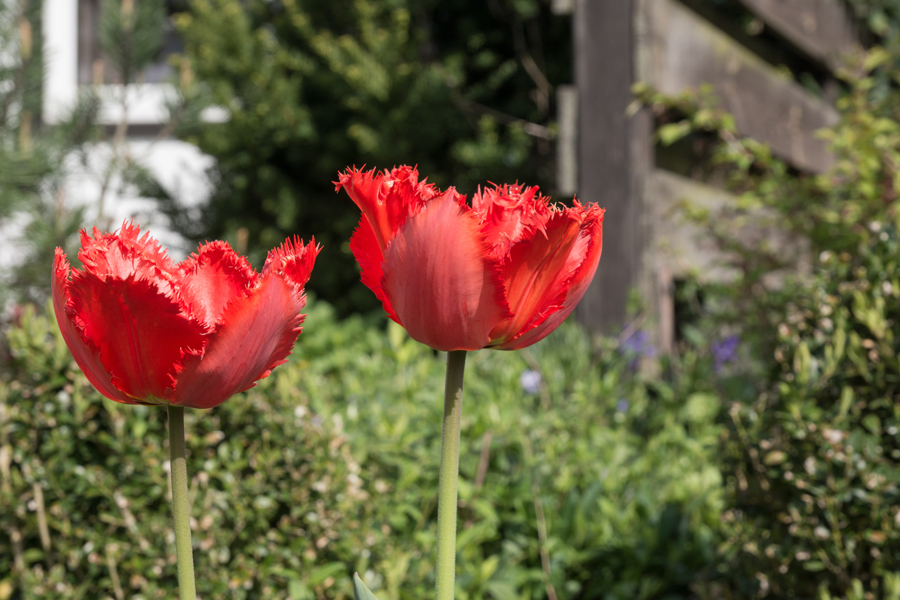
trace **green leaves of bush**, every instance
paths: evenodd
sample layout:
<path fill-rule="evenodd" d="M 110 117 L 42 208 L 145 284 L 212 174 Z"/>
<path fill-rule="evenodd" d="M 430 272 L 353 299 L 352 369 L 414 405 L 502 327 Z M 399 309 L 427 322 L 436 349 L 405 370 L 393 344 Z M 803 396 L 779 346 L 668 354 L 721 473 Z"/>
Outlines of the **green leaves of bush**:
<path fill-rule="evenodd" d="M 577 326 L 565 326 L 527 353 L 479 352 L 470 357 L 464 404 L 461 469 L 458 597 L 507 599 L 544 596 L 551 587 L 559 598 L 687 597 L 698 574 L 708 573 L 714 560 L 721 503 L 721 481 L 714 461 L 718 442 L 715 398 L 696 394 L 686 400 L 669 384 L 650 384 L 629 370 L 630 359 L 605 343 L 597 349 Z M 198 591 L 207 597 L 285 599 L 348 598 L 354 593 L 351 574 L 356 572 L 381 600 L 421 598 L 431 594 L 444 360 L 392 325 L 386 334 L 360 317 L 337 323 L 329 305 L 313 301 L 305 330 L 290 361 L 255 388 L 210 411 L 190 411 L 186 425 Z M 66 353 L 51 318 L 29 312 L 7 334 L 13 359 L 0 385 L 0 527 L 12 535 L 0 539 L 0 585 L 22 598 L 170 597 L 175 585 L 163 411 L 117 404 L 97 397 Z M 525 368 L 539 368 L 543 378 L 540 394 L 528 395 L 518 381 Z"/>

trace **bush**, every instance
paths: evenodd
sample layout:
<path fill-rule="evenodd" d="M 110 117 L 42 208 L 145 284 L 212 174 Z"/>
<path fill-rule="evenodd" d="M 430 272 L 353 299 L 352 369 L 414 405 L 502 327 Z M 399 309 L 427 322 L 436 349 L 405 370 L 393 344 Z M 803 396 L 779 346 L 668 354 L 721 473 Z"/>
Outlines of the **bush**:
<path fill-rule="evenodd" d="M 717 465 L 717 397 L 697 390 L 694 365 L 673 365 L 681 386 L 647 382 L 631 370 L 633 357 L 608 343 L 594 349 L 582 330 L 567 324 L 538 346 L 516 353 L 482 351 L 470 355 L 463 415 L 459 532 L 459 598 L 542 598 L 552 589 L 559 598 L 677 598 L 690 596 L 693 583 L 714 574 L 722 492 Z M 210 598 L 349 598 L 351 572 L 358 571 L 381 599 L 422 598 L 432 593 L 443 359 L 392 325 L 385 334 L 358 317 L 338 323 L 329 305 L 315 301 L 293 358 L 257 387 L 210 411 L 189 411 L 187 425 L 195 556 L 200 594 Z M 0 541 L 0 598 L 165 598 L 176 585 L 166 467 L 165 414 L 159 409 L 119 405 L 97 396 L 72 361 L 51 318 L 28 311 L 7 335 L 13 359 L 0 387 L 0 527 L 11 533 Z M 544 375 L 535 395 L 525 391 L 519 379 L 528 368 Z"/>
<path fill-rule="evenodd" d="M 732 412 L 744 460 L 736 466 L 737 493 L 734 514 L 741 514 L 742 562 L 746 569 L 758 569 L 763 587 L 778 596 L 812 597 L 818 592 L 851 593 L 855 584 L 890 599 L 900 597 L 900 561 L 900 445 L 897 434 L 900 426 L 898 344 L 893 331 L 900 318 L 900 251 L 896 226 L 872 222 L 872 238 L 854 254 L 822 253 L 822 267 L 809 293 L 792 305 L 779 329 L 780 344 L 774 356 L 780 368 L 777 391 Z"/>
<path fill-rule="evenodd" d="M 707 167 L 739 195 L 735 204 L 717 212 L 693 211 L 696 219 L 707 226 L 737 274 L 733 281 L 705 289 L 708 313 L 698 320 L 706 332 L 725 327 L 740 334 L 747 360 L 723 397 L 731 403 L 725 421 L 729 426 L 722 462 L 727 508 L 723 514 L 728 535 L 722 554 L 723 597 L 900 598 L 900 565 L 896 560 L 900 523 L 898 420 L 897 396 L 900 379 L 894 330 L 900 317 L 900 248 L 897 241 L 900 147 L 900 114 L 896 81 L 900 52 L 894 49 L 873 48 L 843 74 L 848 91 L 840 100 L 841 122 L 821 135 L 830 141 L 836 160 L 831 171 L 817 176 L 797 173 L 755 141 L 738 139 L 732 119 L 714 107 L 714 98 L 705 94 L 666 98 L 646 89 L 637 90 L 665 123 L 659 130 L 661 142 L 675 142 L 679 136 L 693 135 L 707 151 Z M 768 211 L 772 227 L 809 243 L 793 254 L 740 235 L 741 228 L 762 208 Z M 773 287 L 770 277 L 774 269 L 790 272 Z M 804 276 L 798 264 L 814 263 Z"/>

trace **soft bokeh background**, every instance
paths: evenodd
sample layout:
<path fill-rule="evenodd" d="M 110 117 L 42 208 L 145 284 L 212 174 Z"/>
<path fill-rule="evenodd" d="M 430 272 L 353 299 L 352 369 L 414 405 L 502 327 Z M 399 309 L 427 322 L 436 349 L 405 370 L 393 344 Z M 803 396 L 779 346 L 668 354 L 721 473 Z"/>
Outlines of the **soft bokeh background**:
<path fill-rule="evenodd" d="M 170 598 L 175 585 L 163 412 L 102 400 L 73 363 L 46 304 L 53 246 L 72 248 L 79 227 L 114 227 L 122 212 L 170 236 L 176 256 L 204 238 L 225 238 L 257 262 L 288 234 L 313 235 L 327 246 L 314 272 L 307 325 L 290 360 L 257 387 L 210 411 L 191 411 L 187 424 L 197 585 L 203 598 L 317 599 L 351 597 L 350 575 L 357 570 L 381 600 L 420 598 L 431 594 L 443 357 L 418 344 L 385 318 L 359 277 L 347 244 L 358 211 L 329 183 L 348 165 L 415 163 L 430 180 L 471 194 L 479 184 L 519 180 L 560 196 L 558 87 L 573 83 L 572 17 L 561 4 L 535 0 L 422 3 L 384 0 L 347 3 L 194 0 L 185 4 L 124 1 L 80 4 L 78 15 L 95 14 L 96 42 L 83 48 L 82 98 L 74 109 L 48 117 L 43 32 L 54 25 L 34 2 L 4 6 L 0 15 L 0 216 L 4 313 L 0 380 L 0 598 Z M 853 18 L 862 50 L 824 78 L 822 67 L 797 61 L 798 52 L 740 3 L 694 0 L 682 3 L 758 51 L 809 94 L 833 104 L 839 118 L 823 132 L 834 161 L 823 173 L 806 172 L 740 131 L 710 89 L 669 96 L 645 84 L 632 90 L 633 108 L 652 114 L 657 165 L 734 195 L 732 204 L 712 207 L 687 197 L 681 207 L 728 277 L 685 276 L 676 283 L 671 344 L 662 349 L 652 299 L 633 292 L 628 320 L 601 336 L 572 320 L 531 349 L 511 353 L 484 351 L 471 354 L 466 381 L 461 468 L 458 596 L 465 599 L 900 598 L 900 347 L 895 332 L 900 312 L 898 33 L 900 10 L 893 1 L 861 0 L 839 3 Z M 150 146 L 173 152 L 192 143 L 204 153 L 199 172 L 179 184 L 154 168 Z M 136 123 L 142 107 L 119 92 L 168 80 L 165 119 Z M 763 209 L 765 229 L 794 242 L 792 252 L 746 231 Z"/>

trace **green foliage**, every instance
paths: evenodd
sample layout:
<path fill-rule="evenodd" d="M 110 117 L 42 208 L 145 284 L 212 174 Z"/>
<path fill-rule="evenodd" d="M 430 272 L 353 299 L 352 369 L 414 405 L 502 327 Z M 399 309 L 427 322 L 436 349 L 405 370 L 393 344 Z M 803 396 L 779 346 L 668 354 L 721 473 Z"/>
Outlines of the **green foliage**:
<path fill-rule="evenodd" d="M 631 357 L 606 344 L 593 349 L 585 333 L 566 324 L 546 340 L 522 353 L 483 351 L 470 355 L 463 410 L 457 593 L 459 598 L 540 598 L 552 588 L 560 599 L 688 598 L 696 583 L 714 575 L 723 484 L 716 466 L 718 399 L 703 389 L 710 367 L 702 361 L 669 365 L 678 383 L 647 382 L 630 370 Z M 315 301 L 294 356 L 257 387 L 210 411 L 190 411 L 186 425 L 198 591 L 206 597 L 284 599 L 351 598 L 355 571 L 381 600 L 423 598 L 432 593 L 444 357 L 409 339 L 397 325 L 385 334 L 357 317 L 338 323 L 330 306 Z M 165 464 L 165 415 L 161 409 L 119 405 L 98 397 L 72 362 L 52 319 L 28 311 L 8 335 L 13 361 L 0 386 L 0 527 L 11 534 L 0 538 L 0 586 L 21 598 L 171 597 L 176 582 Z M 539 369 L 543 376 L 538 394 L 525 393 L 518 379 L 526 368 Z"/>
<path fill-rule="evenodd" d="M 822 253 L 820 271 L 807 292 L 789 305 L 785 320 L 778 328 L 780 343 L 774 355 L 780 370 L 773 393 L 761 395 L 757 401 L 731 411 L 743 460 L 737 464 L 734 513 L 742 515 L 737 526 L 744 549 L 740 557 L 742 568 L 762 572 L 767 588 L 778 597 L 789 591 L 799 597 L 813 597 L 819 590 L 851 596 L 856 585 L 885 597 L 897 597 L 896 574 L 900 569 L 900 448 L 898 444 L 900 372 L 894 329 L 900 317 L 900 251 L 895 224 L 872 222 L 872 240 L 854 253 Z"/>
<path fill-rule="evenodd" d="M 368 588 L 358 575 L 358 573 L 354 573 L 353 582 L 354 596 L 355 600 L 378 600 Z"/>
<path fill-rule="evenodd" d="M 333 183 L 339 172 L 353 165 L 386 168 L 399 164 L 417 164 L 422 175 L 442 187 L 453 185 L 468 195 L 489 180 L 538 184 L 551 193 L 554 171 L 549 146 L 554 85 L 571 82 L 569 19 L 552 15 L 548 3 L 532 0 L 485 3 L 358 0 L 340 4 L 298 0 L 194 0 L 176 22 L 186 42 L 186 56 L 194 76 L 182 91 L 188 96 L 202 98 L 228 111 L 228 122 L 213 124 L 191 120 L 180 134 L 216 159 L 214 197 L 197 220 L 170 203 L 166 206 L 180 230 L 189 237 L 238 240 L 238 229 L 247 230 L 251 260 L 260 263 L 266 251 L 290 235 L 315 236 L 325 247 L 311 288 L 345 314 L 376 307 L 376 299 L 361 286 L 347 243 L 360 212 L 345 195 L 335 195 Z"/>
<path fill-rule="evenodd" d="M 121 82 L 128 83 L 133 82 L 133 76 L 156 59 L 163 42 L 164 34 L 165 4 L 160 0 L 146 0 L 140 1 L 126 0 L 122 2 L 111 1 L 102 3 L 103 10 L 98 29 L 98 41 L 105 54 L 105 58 L 114 66 Z"/>
<path fill-rule="evenodd" d="M 824 175 L 799 174 L 757 142 L 741 138 L 708 91 L 669 99 L 643 87 L 635 91 L 652 108 L 661 123 L 659 142 L 677 145 L 688 139 L 706 160 L 706 176 L 725 182 L 737 195 L 737 203 L 720 211 L 693 211 L 734 267 L 735 280 L 707 288 L 707 329 L 726 327 L 739 331 L 751 357 L 737 377 L 728 412 L 730 435 L 723 452 L 729 541 L 723 548 L 724 592 L 735 597 L 897 598 L 900 507 L 898 470 L 897 351 L 894 330 L 900 316 L 897 230 L 900 152 L 900 114 L 897 102 L 896 50 L 875 47 L 841 73 L 848 90 L 838 103 L 841 121 L 821 135 L 830 142 L 836 162 Z M 806 240 L 790 252 L 741 233 L 753 219 L 790 238 Z M 771 273 L 781 270 L 780 284 L 772 284 Z M 802 263 L 814 263 L 803 275 Z"/>
<path fill-rule="evenodd" d="M 881 41 L 897 42 L 900 35 L 900 7 L 893 0 L 846 0 L 854 15 L 860 22 L 864 23 L 868 30 Z"/>

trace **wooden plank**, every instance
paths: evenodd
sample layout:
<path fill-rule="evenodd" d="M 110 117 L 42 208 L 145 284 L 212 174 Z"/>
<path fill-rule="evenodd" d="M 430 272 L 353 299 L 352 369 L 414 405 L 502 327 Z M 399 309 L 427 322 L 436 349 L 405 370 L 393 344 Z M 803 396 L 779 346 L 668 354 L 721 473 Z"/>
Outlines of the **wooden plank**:
<path fill-rule="evenodd" d="M 659 352 L 663 354 L 669 354 L 674 350 L 675 342 L 676 319 L 675 314 L 675 283 L 672 272 L 664 266 L 655 270 L 656 274 L 654 304 L 654 312 L 656 316 L 657 326 L 656 339 Z"/>
<path fill-rule="evenodd" d="M 684 203 L 708 211 L 713 215 L 734 210 L 738 200 L 727 192 L 661 169 L 655 169 L 648 174 L 644 204 L 647 208 L 653 240 L 647 252 L 646 269 L 658 273 L 670 273 L 675 280 L 691 276 L 701 282 L 724 282 L 732 279 L 739 274 L 724 261 L 725 257 L 705 229 L 687 218 Z M 732 239 L 747 247 L 767 248 L 797 265 L 800 273 L 810 271 L 808 243 L 794 236 L 782 228 L 783 218 L 773 209 L 759 208 L 742 214 L 741 220 L 735 219 L 729 232 Z M 785 273 L 772 272 L 765 282 L 772 287 L 779 287 Z"/>
<path fill-rule="evenodd" d="M 560 15 L 571 15 L 574 11 L 575 0 L 551 0 L 551 10 L 553 14 Z"/>
<path fill-rule="evenodd" d="M 854 23 L 843 3 L 836 0 L 740 0 L 746 7 L 757 15 L 765 23 L 809 56 L 834 70 L 842 66 L 843 56 L 851 54 L 858 50 L 859 44 Z"/>
<path fill-rule="evenodd" d="M 736 200 L 730 193 L 661 169 L 654 169 L 648 176 L 648 181 L 645 191 L 645 204 L 648 208 L 653 240 L 648 253 L 648 268 L 659 272 L 666 271 L 674 278 L 697 277 L 700 282 L 717 282 L 726 281 L 734 277 L 734 273 L 723 267 L 721 253 L 703 229 L 685 217 L 683 202 L 687 201 L 693 206 L 715 213 L 727 206 L 735 206 Z"/>
<path fill-rule="evenodd" d="M 557 190 L 560 195 L 570 197 L 576 193 L 578 185 L 577 177 L 578 173 L 577 157 L 578 153 L 578 91 L 575 86 L 567 85 L 557 86 L 557 121 L 559 125 L 559 130 L 556 141 L 557 145 Z"/>
<path fill-rule="evenodd" d="M 734 115 L 736 126 L 742 134 L 769 144 L 775 154 L 787 160 L 799 169 L 814 172 L 825 172 L 834 161 L 823 141 L 816 138 L 815 132 L 836 122 L 839 116 L 833 108 L 810 94 L 690 10 L 674 0 L 639 0 L 635 25 L 637 30 L 637 78 L 665 93 L 674 94 L 706 84 L 712 85 L 724 109 Z"/>
<path fill-rule="evenodd" d="M 595 332 L 618 333 L 626 318 L 626 308 L 629 291 L 640 284 L 645 222 L 642 201 L 645 176 L 652 164 L 652 118 L 646 110 L 626 118 L 626 109 L 632 100 L 631 87 L 634 81 L 634 14 L 636 0 L 581 0 L 576 3 L 573 25 L 575 41 L 575 74 L 578 93 L 579 131 L 578 194 L 583 202 L 596 202 L 607 209 L 604 225 L 603 253 L 595 279 L 576 311 L 579 321 Z"/>

